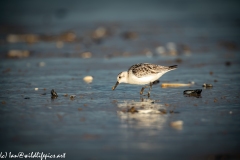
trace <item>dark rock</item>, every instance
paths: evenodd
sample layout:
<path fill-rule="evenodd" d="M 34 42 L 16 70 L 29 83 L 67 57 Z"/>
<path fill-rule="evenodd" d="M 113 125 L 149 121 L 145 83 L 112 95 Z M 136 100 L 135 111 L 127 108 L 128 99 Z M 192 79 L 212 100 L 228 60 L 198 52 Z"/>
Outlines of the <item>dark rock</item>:
<path fill-rule="evenodd" d="M 182 93 L 186 96 L 191 97 L 195 97 L 200 98 L 201 96 L 202 89 L 197 89 L 195 90 L 186 90 Z"/>

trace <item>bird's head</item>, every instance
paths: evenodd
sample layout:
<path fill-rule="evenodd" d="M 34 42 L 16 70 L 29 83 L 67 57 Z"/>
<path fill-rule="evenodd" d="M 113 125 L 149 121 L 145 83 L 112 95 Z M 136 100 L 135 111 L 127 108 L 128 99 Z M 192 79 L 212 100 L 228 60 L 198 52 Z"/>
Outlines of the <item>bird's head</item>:
<path fill-rule="evenodd" d="M 117 77 L 117 81 L 115 85 L 115 86 L 112 87 L 112 90 L 116 90 L 115 89 L 118 85 L 120 83 L 127 83 L 127 78 L 128 74 L 127 71 L 126 71 L 119 73 Z"/>

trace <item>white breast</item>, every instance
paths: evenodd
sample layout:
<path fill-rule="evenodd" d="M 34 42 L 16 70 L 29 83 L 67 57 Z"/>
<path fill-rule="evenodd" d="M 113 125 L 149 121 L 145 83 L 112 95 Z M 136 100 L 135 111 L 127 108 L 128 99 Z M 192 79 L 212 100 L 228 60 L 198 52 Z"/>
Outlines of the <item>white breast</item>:
<path fill-rule="evenodd" d="M 153 82 L 159 79 L 162 75 L 162 73 L 154 74 L 147 76 L 145 76 L 140 78 L 136 77 L 134 74 L 133 75 L 131 71 L 128 76 L 128 83 L 131 84 L 137 84 L 139 85 L 150 84 L 148 83 Z"/>

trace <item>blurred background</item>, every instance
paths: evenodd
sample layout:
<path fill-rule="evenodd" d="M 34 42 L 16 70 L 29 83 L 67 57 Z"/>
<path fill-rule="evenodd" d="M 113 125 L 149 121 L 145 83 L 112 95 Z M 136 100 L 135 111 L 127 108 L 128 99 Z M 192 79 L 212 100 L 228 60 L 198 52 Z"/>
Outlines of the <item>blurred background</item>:
<path fill-rule="evenodd" d="M 41 152 L 55 154 L 61 154 L 66 153 L 66 159 L 206 159 L 240 159 L 239 151 L 240 145 L 240 115 L 240 83 L 240 57 L 239 53 L 240 41 L 240 0 L 232 0 L 121 0 L 117 1 L 111 0 L 44 0 L 40 1 L 26 0 L 0 0 L 0 152 L 11 152 L 15 154 L 21 151 L 27 154 L 33 152 Z M 182 83 L 190 86 L 177 88 L 164 88 L 159 85 L 153 88 L 150 99 L 140 99 L 138 94 L 141 87 L 132 85 L 119 85 L 115 92 L 110 89 L 116 82 L 116 75 L 134 64 L 144 62 L 169 66 L 177 64 L 179 68 L 161 77 L 161 83 Z M 137 109 L 154 109 L 159 114 L 148 114 L 128 113 L 128 109 L 133 106 Z M 202 89 L 202 97 L 183 97 L 183 90 Z M 59 98 L 51 98 L 52 88 L 57 92 Z M 207 89 L 201 86 L 206 82 L 214 86 Z"/>
<path fill-rule="evenodd" d="M 139 1 L 112 1 L 104 0 L 100 2 L 96 1 L 61 1 L 42 1 L 36 2 L 28 0 L 16 1 L 1 1 L 0 29 L 1 39 L 1 44 L 0 53 L 2 57 L 14 55 L 16 50 L 25 55 L 50 57 L 53 56 L 70 56 L 81 57 L 82 52 L 91 51 L 91 56 L 102 57 L 132 55 L 156 54 L 160 54 L 169 48 L 168 43 L 173 42 L 173 47 L 180 51 L 187 52 L 191 50 L 197 51 L 205 49 L 211 50 L 219 47 L 224 47 L 228 49 L 235 49 L 238 44 L 239 32 L 239 3 L 237 0 L 223 1 L 209 1 L 205 0 L 197 1 L 190 1 L 186 0 L 180 1 L 175 0 L 165 1 L 153 0 L 147 1 L 143 0 Z"/>

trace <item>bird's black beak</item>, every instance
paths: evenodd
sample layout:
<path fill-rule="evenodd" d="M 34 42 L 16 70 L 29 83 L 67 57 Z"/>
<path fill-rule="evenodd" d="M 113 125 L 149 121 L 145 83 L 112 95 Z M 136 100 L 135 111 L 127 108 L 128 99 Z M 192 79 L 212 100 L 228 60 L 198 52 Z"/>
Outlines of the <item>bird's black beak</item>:
<path fill-rule="evenodd" d="M 116 90 L 114 89 L 118 86 L 119 82 L 117 81 L 115 85 L 115 86 L 112 87 L 112 90 Z"/>

